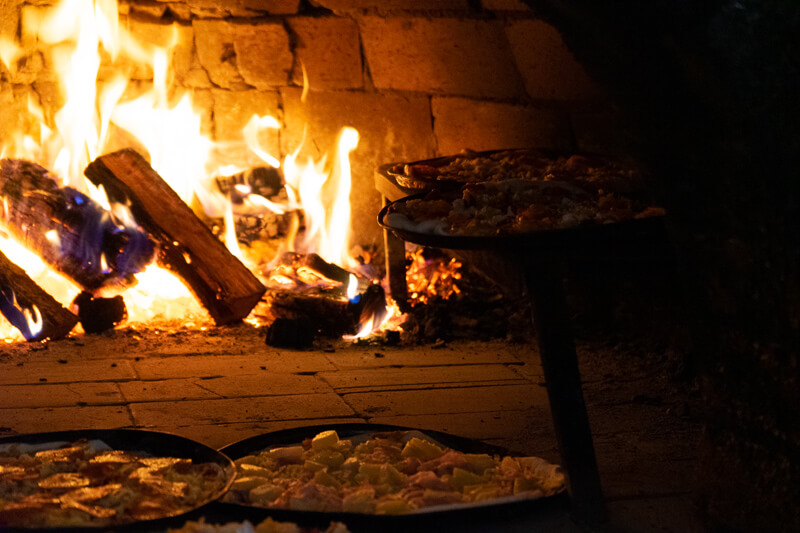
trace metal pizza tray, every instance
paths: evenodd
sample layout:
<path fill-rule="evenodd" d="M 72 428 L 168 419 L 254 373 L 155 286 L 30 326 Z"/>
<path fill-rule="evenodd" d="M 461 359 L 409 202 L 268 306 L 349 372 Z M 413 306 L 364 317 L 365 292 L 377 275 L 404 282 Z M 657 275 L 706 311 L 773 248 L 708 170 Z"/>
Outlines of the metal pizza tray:
<path fill-rule="evenodd" d="M 563 492 L 552 496 L 535 499 L 521 499 L 499 503 L 489 502 L 467 506 L 446 506 L 418 510 L 413 513 L 397 515 L 377 515 L 346 512 L 321 512 L 266 508 L 219 501 L 211 505 L 207 516 L 213 521 L 219 521 L 221 517 L 244 519 L 257 522 L 269 516 L 276 520 L 292 521 L 306 527 L 326 528 L 331 521 L 341 521 L 354 533 L 364 532 L 421 531 L 491 531 L 501 523 L 525 525 L 542 523 L 564 514 L 568 507 L 568 496 Z M 341 439 L 394 431 L 411 431 L 418 432 L 443 445 L 462 452 L 508 455 L 507 451 L 502 448 L 466 438 L 435 431 L 390 425 L 359 423 L 306 426 L 262 434 L 229 445 L 219 450 L 234 460 L 272 447 L 297 444 L 324 431 L 335 430 Z"/>
<path fill-rule="evenodd" d="M 157 519 L 143 520 L 111 526 L 91 526 L 40 528 L 0 527 L 5 532 L 18 532 L 45 531 L 49 533 L 59 532 L 94 531 L 164 531 L 170 527 L 177 527 L 189 519 L 201 516 L 208 505 L 225 494 L 236 477 L 236 467 L 232 460 L 217 450 L 185 437 L 162 432 L 134 429 L 95 429 L 93 430 L 77 430 L 37 433 L 0 437 L 0 445 L 16 443 L 18 444 L 41 445 L 43 449 L 57 448 L 64 444 L 82 439 L 102 441 L 114 450 L 146 453 L 155 456 L 191 459 L 195 463 L 209 462 L 218 464 L 221 468 L 225 479 L 220 488 L 190 509 L 174 513 Z"/>
<path fill-rule="evenodd" d="M 458 159 L 485 158 L 497 155 L 503 157 L 507 156 L 521 163 L 535 163 L 540 164 L 575 155 L 591 158 L 594 162 L 616 165 L 625 163 L 621 158 L 610 156 L 590 153 L 548 149 L 518 148 L 511 148 L 476 152 L 472 151 L 466 151 L 461 153 L 413 161 L 393 162 L 379 166 L 377 172 L 384 177 L 393 181 L 399 186 L 412 191 L 433 190 L 447 191 L 460 188 L 468 182 L 463 181 L 422 176 L 408 176 L 405 172 L 405 167 L 422 165 L 434 169 L 443 167 Z"/>
<path fill-rule="evenodd" d="M 576 227 L 511 234 L 470 236 L 466 235 L 447 235 L 420 232 L 391 225 L 385 221 L 391 205 L 425 197 L 426 193 L 419 193 L 386 204 L 380 211 L 377 218 L 379 225 L 395 234 L 401 240 L 425 246 L 455 250 L 487 250 L 516 253 L 525 252 L 560 253 L 585 255 L 597 252 L 612 253 L 634 249 L 647 248 L 667 242 L 666 229 L 663 215 L 606 224 L 588 224 Z"/>

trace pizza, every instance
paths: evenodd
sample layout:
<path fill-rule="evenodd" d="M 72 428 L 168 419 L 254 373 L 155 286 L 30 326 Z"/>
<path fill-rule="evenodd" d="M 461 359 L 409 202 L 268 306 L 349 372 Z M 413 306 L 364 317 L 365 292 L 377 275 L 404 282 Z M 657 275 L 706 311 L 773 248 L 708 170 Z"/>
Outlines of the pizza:
<path fill-rule="evenodd" d="M 398 184 L 424 191 L 419 197 L 404 199 L 389 206 L 383 222 L 391 228 L 427 234 L 473 236 L 512 235 L 545 230 L 562 229 L 594 224 L 604 224 L 664 215 L 664 210 L 650 202 L 645 193 L 644 174 L 633 162 L 617 158 L 592 155 L 562 155 L 536 150 L 519 149 L 480 153 L 468 152 L 458 155 L 418 162 L 394 165 L 391 170 Z"/>
<path fill-rule="evenodd" d="M 325 529 L 302 527 L 292 522 L 276 521 L 271 518 L 267 518 L 255 526 L 248 521 L 217 524 L 208 523 L 203 520 L 187 522 L 184 526 L 178 529 L 169 529 L 167 533 L 349 533 L 347 527 L 340 522 L 333 522 Z"/>
<path fill-rule="evenodd" d="M 424 189 L 491 181 L 521 180 L 532 181 L 572 181 L 579 180 L 589 182 L 635 182 L 641 179 L 642 173 L 637 165 L 625 159 L 596 155 L 562 154 L 530 149 L 518 149 L 487 152 L 466 151 L 457 155 L 410 163 L 398 163 L 388 170 L 401 186 Z"/>
<path fill-rule="evenodd" d="M 390 227 L 422 233 L 446 235 L 485 236 L 521 234 L 538 231 L 570 228 L 594 224 L 604 224 L 663 215 L 665 211 L 636 197 L 568 181 L 553 181 L 543 182 L 520 180 L 465 184 L 458 192 L 431 191 L 417 198 L 410 198 L 390 204 L 383 222 Z"/>
<path fill-rule="evenodd" d="M 478 504 L 500 498 L 536 498 L 553 495 L 564 490 L 564 477 L 559 467 L 536 457 L 515 457 L 465 453 L 441 445 L 417 431 L 396 431 L 375 433 L 358 439 L 340 439 L 336 431 L 328 430 L 296 445 L 272 448 L 236 460 L 238 476 L 225 498 L 227 502 L 255 506 L 303 511 L 344 512 L 375 514 L 402 514 L 436 506 Z"/>
<path fill-rule="evenodd" d="M 141 452 L 114 450 L 101 441 L 82 439 L 45 449 L 40 446 L 21 444 L 4 445 L 0 450 L 0 527 L 99 527 L 172 516 L 204 504 L 226 485 L 227 479 L 222 467 L 214 462 L 195 463 L 189 458 L 157 457 Z"/>

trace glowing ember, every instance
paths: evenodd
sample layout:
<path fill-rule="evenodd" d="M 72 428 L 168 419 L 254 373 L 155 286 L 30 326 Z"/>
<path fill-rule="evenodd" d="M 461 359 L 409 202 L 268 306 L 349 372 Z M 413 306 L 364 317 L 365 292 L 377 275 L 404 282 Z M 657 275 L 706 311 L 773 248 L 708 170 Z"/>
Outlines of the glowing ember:
<path fill-rule="evenodd" d="M 407 281 L 409 294 L 412 306 L 426 303 L 435 296 L 446 299 L 461 292 L 457 283 L 461 278 L 460 269 L 463 265 L 454 258 L 446 258 L 442 257 L 426 258 L 424 254 L 425 250 L 421 248 L 407 255 L 410 263 L 407 274 Z"/>

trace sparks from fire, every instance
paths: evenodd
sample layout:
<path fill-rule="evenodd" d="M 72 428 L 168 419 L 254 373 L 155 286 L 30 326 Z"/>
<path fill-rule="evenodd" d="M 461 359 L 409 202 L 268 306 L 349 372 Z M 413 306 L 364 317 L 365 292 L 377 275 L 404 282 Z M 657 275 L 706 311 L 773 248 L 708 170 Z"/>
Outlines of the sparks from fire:
<path fill-rule="evenodd" d="M 243 171 L 245 162 L 229 160 L 225 154 L 246 152 L 259 157 L 265 165 L 282 169 L 287 201 L 280 203 L 237 187 L 238 198 L 248 211 L 268 210 L 278 214 L 302 208 L 306 227 L 302 238 L 292 230 L 282 249 L 316 252 L 325 260 L 353 270 L 359 263 L 349 255 L 350 207 L 350 154 L 358 145 L 358 131 L 344 127 L 329 161 L 298 161 L 302 144 L 281 161 L 263 146 L 263 139 L 282 126 L 275 117 L 254 115 L 244 128 L 237 147 L 229 141 L 222 146 L 203 134 L 202 115 L 194 109 L 190 93 L 179 94 L 172 83 L 171 58 L 180 41 L 177 26 L 172 27 L 163 46 L 137 41 L 121 23 L 116 0 L 64 0 L 54 8 L 26 6 L 21 11 L 20 38 L 0 37 L 0 58 L 12 80 L 25 78 L 25 64 L 41 56 L 54 72 L 64 104 L 51 118 L 33 95 L 29 98 L 27 115 L 18 129 L 4 136 L 0 157 L 33 160 L 61 177 L 62 183 L 86 194 L 112 212 L 121 224 L 136 225 L 126 206 L 109 203 L 103 190 L 95 187 L 83 177 L 83 169 L 99 155 L 130 145 L 147 156 L 152 166 L 186 202 L 208 218 L 225 220 L 225 242 L 233 254 L 259 275 L 260 267 L 269 262 L 251 249 L 241 247 L 234 230 L 234 206 L 216 185 L 215 178 Z M 152 264 L 136 275 L 137 284 L 123 293 L 131 322 L 146 322 L 160 318 L 188 318 L 200 325 L 210 322 L 207 315 L 176 276 Z M 81 289 L 7 236 L 0 223 L 0 250 L 24 269 L 39 285 L 67 307 Z M 131 81 L 133 73 L 151 72 L 153 85 L 144 92 Z M 1 320 L 0 333 L 5 340 L 18 340 L 19 333 Z M 32 318 L 37 310 L 24 310 Z"/>

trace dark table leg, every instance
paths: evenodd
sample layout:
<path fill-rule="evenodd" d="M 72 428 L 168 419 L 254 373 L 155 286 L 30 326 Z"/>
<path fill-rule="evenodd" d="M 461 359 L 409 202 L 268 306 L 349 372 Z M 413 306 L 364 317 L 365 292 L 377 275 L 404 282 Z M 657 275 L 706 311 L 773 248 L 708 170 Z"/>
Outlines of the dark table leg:
<path fill-rule="evenodd" d="M 401 311 L 408 311 L 408 296 L 406 276 L 406 271 L 405 242 L 397 237 L 388 230 L 384 229 L 385 262 L 390 294 L 397 304 Z M 386 197 L 382 197 L 384 206 L 389 203 Z"/>
<path fill-rule="evenodd" d="M 525 278 L 532 302 L 533 319 L 538 341 L 555 430 L 570 493 L 573 517 L 588 527 L 599 527 L 605 519 L 605 509 L 590 428 L 582 391 L 575 347 L 571 329 L 562 280 L 554 258 L 548 257 L 534 257 L 527 260 L 524 266 Z"/>

